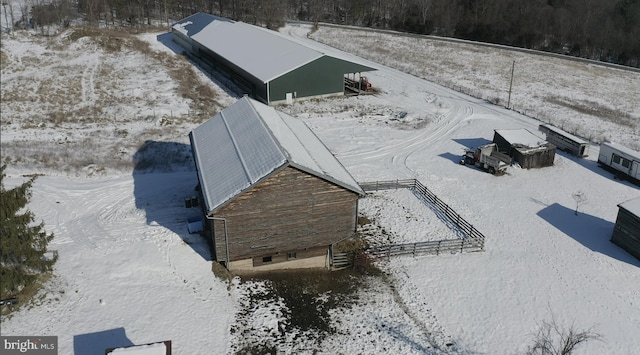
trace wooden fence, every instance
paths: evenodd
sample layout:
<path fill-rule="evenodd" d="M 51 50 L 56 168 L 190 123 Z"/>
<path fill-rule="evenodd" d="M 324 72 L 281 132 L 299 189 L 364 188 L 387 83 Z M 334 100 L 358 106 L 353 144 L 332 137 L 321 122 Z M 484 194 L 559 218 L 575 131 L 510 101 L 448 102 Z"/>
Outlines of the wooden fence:
<path fill-rule="evenodd" d="M 331 270 L 340 270 L 348 268 L 354 266 L 354 252 L 348 252 L 344 253 L 331 253 Z"/>
<path fill-rule="evenodd" d="M 471 224 L 440 199 L 417 179 L 408 179 L 404 180 L 394 180 L 358 183 L 365 192 L 372 192 L 384 190 L 392 190 L 404 188 L 410 189 L 416 197 L 437 213 L 440 218 L 446 219 L 447 224 L 458 232 L 461 238 L 401 244 L 380 245 L 372 246 L 354 253 L 343 253 L 334 255 L 332 264 L 340 268 L 362 265 L 381 259 L 388 259 L 393 256 L 406 255 L 423 255 L 427 254 L 438 255 L 444 253 L 472 252 L 483 251 L 484 247 L 485 236 L 481 233 Z M 339 259 L 335 259 L 339 255 Z"/>
<path fill-rule="evenodd" d="M 417 179 L 408 179 L 400 180 L 395 180 L 381 181 L 369 182 L 365 182 L 359 183 L 360 187 L 366 192 L 373 192 L 383 190 L 395 190 L 403 188 L 414 188 L 418 182 Z"/>

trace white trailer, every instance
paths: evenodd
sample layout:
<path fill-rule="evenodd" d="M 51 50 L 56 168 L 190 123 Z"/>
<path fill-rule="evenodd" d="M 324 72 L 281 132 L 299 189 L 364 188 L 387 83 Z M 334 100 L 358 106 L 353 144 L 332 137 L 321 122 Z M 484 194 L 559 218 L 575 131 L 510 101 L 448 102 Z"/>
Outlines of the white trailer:
<path fill-rule="evenodd" d="M 621 145 L 611 142 L 605 142 L 601 144 L 598 160 L 598 163 L 603 167 L 609 170 L 613 170 L 616 172 L 621 173 L 636 180 L 640 180 L 640 152 L 635 151 Z"/>
<path fill-rule="evenodd" d="M 539 131 L 546 134 L 546 141 L 555 145 L 559 149 L 565 151 L 578 157 L 584 157 L 588 156 L 590 143 L 587 141 L 553 126 L 545 124 L 541 124 L 539 127 Z"/>

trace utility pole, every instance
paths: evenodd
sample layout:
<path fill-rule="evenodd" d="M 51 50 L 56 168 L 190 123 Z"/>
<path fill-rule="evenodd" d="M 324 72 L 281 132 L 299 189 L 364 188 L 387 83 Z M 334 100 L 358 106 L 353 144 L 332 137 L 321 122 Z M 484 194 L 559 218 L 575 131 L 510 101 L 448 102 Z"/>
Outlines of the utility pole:
<path fill-rule="evenodd" d="M 2 5 L 4 10 L 5 21 L 5 25 L 8 33 L 10 33 L 10 25 L 7 18 L 7 12 L 6 7 L 7 3 L 6 1 L 2 1 Z"/>
<path fill-rule="evenodd" d="M 515 64 L 515 59 L 512 64 L 512 68 L 511 75 L 509 91 L 508 97 L 508 101 L 507 108 L 510 108 L 510 103 L 512 88 L 514 72 Z"/>

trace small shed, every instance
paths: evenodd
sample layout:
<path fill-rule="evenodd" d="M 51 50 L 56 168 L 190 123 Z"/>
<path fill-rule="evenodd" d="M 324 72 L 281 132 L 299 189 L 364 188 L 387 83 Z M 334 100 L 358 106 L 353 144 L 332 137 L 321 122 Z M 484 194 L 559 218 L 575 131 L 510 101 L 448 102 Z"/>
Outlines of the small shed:
<path fill-rule="evenodd" d="M 538 168 L 552 166 L 554 162 L 556 150 L 556 146 L 543 140 L 526 129 L 500 129 L 495 131 L 493 141 L 497 145 L 499 151 L 508 155 L 523 168 Z"/>
<path fill-rule="evenodd" d="M 253 25 L 203 13 L 197 13 L 172 24 L 172 39 L 184 48 L 187 55 L 203 64 L 214 69 L 234 83 L 243 93 L 268 104 L 289 103 L 296 99 L 345 95 L 345 75 L 377 70 L 367 65 L 324 53 L 295 41 L 277 32 Z"/>
<path fill-rule="evenodd" d="M 136 345 L 124 347 L 106 349 L 105 355 L 118 355 L 122 354 L 133 355 L 171 355 L 172 351 L 171 340 L 159 342 L 140 345 Z"/>
<path fill-rule="evenodd" d="M 615 244 L 621 247 L 635 257 L 640 260 L 640 196 L 622 203 L 618 205 L 619 209 L 611 240 Z"/>
<path fill-rule="evenodd" d="M 365 193 L 349 173 L 304 122 L 245 96 L 189 133 L 200 186 L 204 219 L 207 223 L 207 233 L 211 235 L 215 259 L 232 271 L 252 271 L 291 268 L 322 268 L 327 266 L 329 246 L 354 234 L 357 226 L 358 198 Z"/>

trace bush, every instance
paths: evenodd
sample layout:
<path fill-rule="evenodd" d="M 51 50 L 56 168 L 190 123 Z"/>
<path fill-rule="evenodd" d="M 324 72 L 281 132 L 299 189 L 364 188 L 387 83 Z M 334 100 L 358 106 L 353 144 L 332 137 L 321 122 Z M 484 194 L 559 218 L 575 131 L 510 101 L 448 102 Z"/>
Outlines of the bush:
<path fill-rule="evenodd" d="M 537 332 L 534 336 L 534 344 L 527 351 L 528 355 L 570 355 L 578 346 L 591 340 L 602 340 L 602 335 L 596 333 L 591 330 L 578 330 L 573 325 L 567 328 L 560 325 L 559 326 L 554 316 L 551 321 L 544 321 L 540 326 Z"/>

